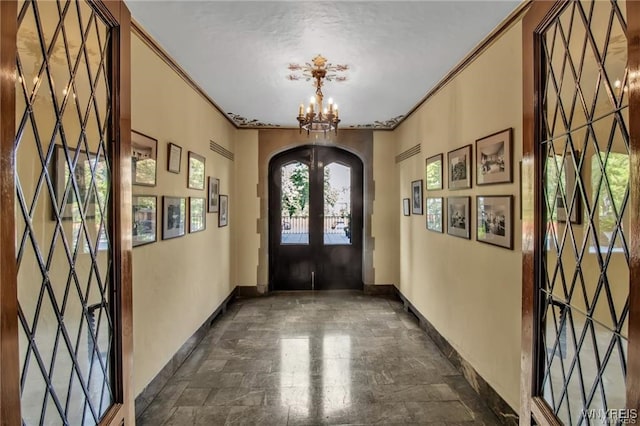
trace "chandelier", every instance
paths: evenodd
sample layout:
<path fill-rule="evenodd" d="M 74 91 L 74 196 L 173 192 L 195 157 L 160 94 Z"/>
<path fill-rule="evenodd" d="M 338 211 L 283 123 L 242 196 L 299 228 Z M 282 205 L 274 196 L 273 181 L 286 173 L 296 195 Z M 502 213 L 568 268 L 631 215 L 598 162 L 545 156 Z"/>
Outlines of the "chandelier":
<path fill-rule="evenodd" d="M 325 58 L 319 55 L 312 60 L 313 64 L 310 69 L 311 77 L 314 81 L 314 86 L 316 89 L 315 96 L 311 97 L 309 105 L 305 112 L 304 104 L 300 104 L 299 110 L 297 118 L 299 124 L 300 134 L 305 129 L 308 136 L 310 132 L 322 132 L 326 135 L 327 131 L 333 131 L 337 134 L 339 119 L 337 104 L 334 104 L 331 98 L 328 101 L 328 107 L 323 107 L 323 99 L 322 86 L 327 73 L 327 62 Z"/>

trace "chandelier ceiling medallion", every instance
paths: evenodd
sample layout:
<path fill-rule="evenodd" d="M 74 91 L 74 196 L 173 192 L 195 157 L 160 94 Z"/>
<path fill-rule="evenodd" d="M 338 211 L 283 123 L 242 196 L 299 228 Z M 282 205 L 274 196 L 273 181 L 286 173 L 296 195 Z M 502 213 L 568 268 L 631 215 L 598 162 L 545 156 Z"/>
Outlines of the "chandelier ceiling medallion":
<path fill-rule="evenodd" d="M 328 106 L 324 108 L 323 103 L 324 96 L 322 92 L 322 87 L 325 80 L 330 81 L 334 79 L 337 81 L 345 81 L 346 77 L 337 75 L 338 72 L 345 72 L 349 67 L 345 65 L 331 65 L 322 55 L 318 55 L 312 60 L 312 64 L 307 63 L 303 66 L 295 64 L 289 65 L 289 69 L 293 71 L 302 71 L 302 76 L 309 80 L 313 80 L 313 84 L 316 89 L 315 95 L 311 97 L 309 105 L 305 112 L 304 104 L 300 104 L 297 118 L 299 125 L 300 133 L 305 130 L 308 136 L 310 132 L 322 132 L 326 135 L 327 132 L 334 131 L 337 135 L 338 125 L 340 121 L 338 107 L 330 97 L 328 100 Z M 301 78 L 300 75 L 292 74 L 287 77 L 291 80 L 297 80 Z"/>

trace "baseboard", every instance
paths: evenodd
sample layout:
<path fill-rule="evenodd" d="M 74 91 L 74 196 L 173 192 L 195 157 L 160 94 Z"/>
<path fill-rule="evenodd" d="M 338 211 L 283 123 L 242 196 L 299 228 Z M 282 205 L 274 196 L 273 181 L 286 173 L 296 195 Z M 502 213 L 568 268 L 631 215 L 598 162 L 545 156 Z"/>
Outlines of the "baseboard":
<path fill-rule="evenodd" d="M 238 289 L 237 286 L 194 333 L 181 347 L 168 362 L 135 399 L 135 414 L 137 419 L 142 415 L 149 405 L 192 352 L 206 335 L 213 321 L 221 314 L 225 313 L 228 305 L 237 297 Z"/>
<path fill-rule="evenodd" d="M 236 287 L 237 291 L 237 297 L 244 298 L 250 298 L 263 296 L 267 293 L 260 293 L 260 292 L 257 286 L 238 286 Z"/>
<path fill-rule="evenodd" d="M 461 373 L 474 390 L 475 390 L 504 425 L 518 425 L 519 416 L 511 407 L 480 375 L 471 364 L 466 361 L 457 351 L 419 311 L 415 307 L 401 292 L 400 290 L 394 287 L 395 291 L 404 304 L 404 310 L 413 313 L 419 320 L 420 326 L 435 343 L 441 351 L 449 360 Z"/>
<path fill-rule="evenodd" d="M 384 284 L 380 285 L 364 284 L 363 290 L 364 294 L 369 295 L 396 295 L 396 287 L 392 284 Z"/>

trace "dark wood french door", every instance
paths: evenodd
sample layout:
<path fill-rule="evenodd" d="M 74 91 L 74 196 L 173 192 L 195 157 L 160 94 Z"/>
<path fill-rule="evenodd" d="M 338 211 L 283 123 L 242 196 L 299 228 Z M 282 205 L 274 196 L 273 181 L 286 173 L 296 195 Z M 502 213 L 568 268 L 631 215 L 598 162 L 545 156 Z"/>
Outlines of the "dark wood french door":
<path fill-rule="evenodd" d="M 363 165 L 358 157 L 344 150 L 333 147 L 311 145 L 293 149 L 278 155 L 271 160 L 269 170 L 270 290 L 362 289 Z"/>
<path fill-rule="evenodd" d="M 640 408 L 640 289 L 638 285 L 639 258 L 640 188 L 639 182 L 640 106 L 640 2 L 579 0 L 554 2 L 534 1 L 523 22 L 524 123 L 523 136 L 523 281 L 521 423 L 581 425 L 638 423 Z"/>

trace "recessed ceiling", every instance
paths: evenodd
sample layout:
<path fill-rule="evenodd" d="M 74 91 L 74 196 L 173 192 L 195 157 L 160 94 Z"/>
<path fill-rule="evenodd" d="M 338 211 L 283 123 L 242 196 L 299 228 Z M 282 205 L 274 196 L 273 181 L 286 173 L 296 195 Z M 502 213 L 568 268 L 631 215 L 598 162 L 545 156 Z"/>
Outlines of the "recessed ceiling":
<path fill-rule="evenodd" d="M 294 127 L 299 104 L 308 102 L 314 91 L 311 81 L 289 79 L 289 64 L 306 64 L 319 53 L 333 64 L 347 65 L 346 81 L 324 82 L 323 91 L 326 98 L 332 97 L 340 107 L 341 127 L 392 127 L 405 115 L 475 46 L 518 6 L 519 1 L 498 1 L 314 2 L 137 1 L 129 0 L 127 4 L 134 18 L 178 63 L 205 92 L 239 125 L 253 127 L 267 125 Z"/>

